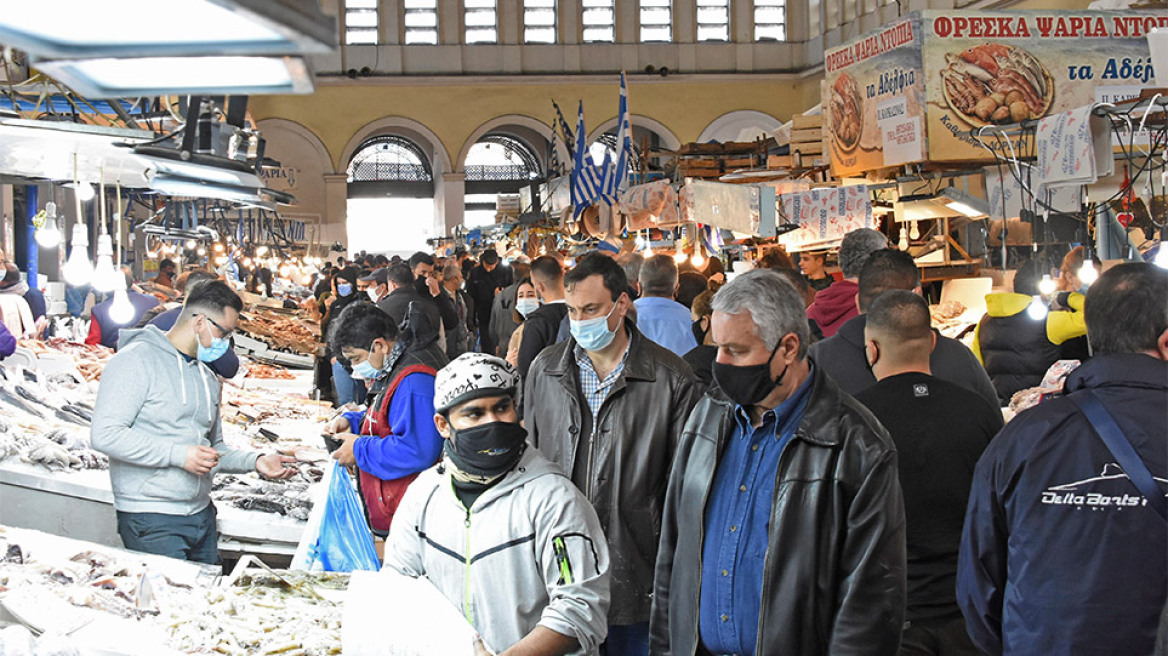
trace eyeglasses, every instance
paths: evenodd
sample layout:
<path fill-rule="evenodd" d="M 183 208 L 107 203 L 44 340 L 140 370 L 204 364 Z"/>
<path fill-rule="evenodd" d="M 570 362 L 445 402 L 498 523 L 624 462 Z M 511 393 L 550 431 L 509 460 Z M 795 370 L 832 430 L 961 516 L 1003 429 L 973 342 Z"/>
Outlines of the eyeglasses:
<path fill-rule="evenodd" d="M 220 331 L 222 338 L 229 338 L 234 334 L 235 330 L 228 330 L 219 324 L 209 316 L 204 314 L 203 316 L 216 328 Z"/>

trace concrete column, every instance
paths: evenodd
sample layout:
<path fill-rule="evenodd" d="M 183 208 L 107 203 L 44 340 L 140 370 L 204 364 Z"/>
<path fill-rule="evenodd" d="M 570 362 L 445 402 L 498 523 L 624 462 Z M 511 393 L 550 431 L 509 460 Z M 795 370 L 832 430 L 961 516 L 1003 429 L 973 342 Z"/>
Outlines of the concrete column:
<path fill-rule="evenodd" d="M 696 11 L 696 0 L 672 0 L 672 30 L 673 42 L 679 44 L 691 44 L 697 42 Z"/>
<path fill-rule="evenodd" d="M 403 43 L 403 24 L 402 4 L 396 0 L 380 0 L 378 9 L 379 17 L 379 43 L 387 45 L 399 45 Z"/>
<path fill-rule="evenodd" d="M 574 45 L 582 42 L 582 25 L 581 14 L 582 8 L 580 0 L 559 0 L 557 4 L 557 42 L 566 45 Z"/>
<path fill-rule="evenodd" d="M 325 174 L 324 178 L 325 188 L 325 214 L 321 222 L 321 230 L 322 240 L 327 236 L 331 239 L 338 239 L 343 243 L 347 243 L 347 239 L 340 239 L 335 235 L 347 235 L 347 174 Z"/>
<path fill-rule="evenodd" d="M 462 4 L 460 0 L 438 0 L 437 6 L 438 18 L 438 44 L 443 45 L 457 45 L 463 41 L 463 25 Z"/>
<path fill-rule="evenodd" d="M 786 4 L 787 38 L 788 42 L 797 43 L 804 42 L 810 39 L 809 32 L 809 15 L 815 8 L 811 7 L 809 2 L 794 2 Z"/>
<path fill-rule="evenodd" d="M 639 2 L 634 0 L 614 2 L 615 24 L 615 40 L 617 44 L 634 44 L 639 43 L 640 28 L 639 19 Z"/>
<path fill-rule="evenodd" d="M 754 34 L 753 25 L 753 0 L 730 0 L 730 34 L 732 43 L 752 43 Z"/>
<path fill-rule="evenodd" d="M 523 43 L 523 0 L 496 0 L 496 16 L 498 43 L 505 45 L 515 45 Z"/>
<path fill-rule="evenodd" d="M 454 228 L 464 223 L 465 203 L 465 173 L 444 173 L 435 178 L 435 211 L 434 236 L 439 237 L 451 235 Z"/>

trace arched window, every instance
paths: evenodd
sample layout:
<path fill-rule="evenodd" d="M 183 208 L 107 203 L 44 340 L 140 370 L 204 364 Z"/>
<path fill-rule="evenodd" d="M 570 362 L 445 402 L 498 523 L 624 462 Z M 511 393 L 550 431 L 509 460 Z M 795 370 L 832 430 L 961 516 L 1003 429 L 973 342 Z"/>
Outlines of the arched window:
<path fill-rule="evenodd" d="M 426 240 L 433 236 L 434 216 L 434 185 L 432 168 L 426 152 L 413 140 L 399 135 L 383 135 L 367 139 L 352 157 L 347 168 L 348 184 L 347 223 L 348 241 L 353 252 L 359 248 L 375 253 L 410 255 L 413 251 L 426 249 Z"/>
<path fill-rule="evenodd" d="M 426 154 L 412 141 L 403 137 L 388 135 L 372 138 L 362 145 L 350 162 L 347 170 L 349 182 L 387 181 L 424 182 L 432 182 L 433 178 Z"/>
<path fill-rule="evenodd" d="M 465 162 L 466 187 L 465 224 L 472 227 L 493 223 L 496 212 L 496 199 L 498 194 L 516 194 L 523 188 L 540 181 L 544 178 L 542 166 L 533 149 L 525 142 L 507 134 L 489 134 L 483 137 L 468 150 Z"/>

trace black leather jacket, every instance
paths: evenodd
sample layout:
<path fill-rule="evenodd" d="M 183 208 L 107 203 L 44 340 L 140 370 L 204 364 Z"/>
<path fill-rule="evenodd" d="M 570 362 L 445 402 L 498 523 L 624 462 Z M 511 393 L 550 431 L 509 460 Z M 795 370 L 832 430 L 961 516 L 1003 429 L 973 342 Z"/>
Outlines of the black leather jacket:
<path fill-rule="evenodd" d="M 894 446 L 884 428 L 863 406 L 837 388 L 820 366 L 815 368 L 805 417 L 781 456 L 771 514 L 756 654 L 768 656 L 836 654 L 895 655 L 898 650 L 906 602 L 905 518 Z M 650 653 L 656 655 L 706 655 L 698 634 L 705 508 L 722 452 L 734 429 L 735 405 L 715 386 L 698 404 L 686 425 L 670 479 L 655 577 Z"/>
<path fill-rule="evenodd" d="M 631 340 L 624 370 L 603 404 L 593 427 L 591 411 L 581 392 L 574 338 L 547 348 L 534 360 L 526 380 L 524 418 L 531 442 L 542 454 L 572 476 L 582 435 L 592 435 L 593 472 L 589 480 L 572 479 L 594 505 L 609 543 L 612 575 L 609 620 L 610 625 L 629 625 L 648 621 L 664 499 L 672 460 L 685 422 L 697 399 L 692 372 L 681 358 L 643 337 L 631 322 L 625 321 Z"/>

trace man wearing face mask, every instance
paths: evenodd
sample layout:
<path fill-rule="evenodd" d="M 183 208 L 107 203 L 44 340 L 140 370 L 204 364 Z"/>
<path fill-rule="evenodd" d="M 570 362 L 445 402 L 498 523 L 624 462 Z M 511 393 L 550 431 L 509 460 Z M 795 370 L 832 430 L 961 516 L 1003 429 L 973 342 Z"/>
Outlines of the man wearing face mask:
<path fill-rule="evenodd" d="M 354 375 L 364 379 L 371 386 L 366 411 L 344 413 L 327 428 L 343 443 L 331 456 L 342 464 L 359 468 L 358 480 L 370 524 L 375 534 L 385 536 L 406 489 L 419 473 L 437 462 L 442 442 L 433 424 L 434 376 L 447 361 L 440 347 L 432 339 L 417 345 L 401 336 L 392 319 L 372 304 L 358 303 L 345 309 L 330 330 L 329 347 L 352 362 Z"/>
<path fill-rule="evenodd" d="M 600 254 L 584 256 L 565 276 L 566 300 L 572 338 L 544 350 L 533 363 L 525 382 L 524 417 L 532 442 L 549 459 L 561 467 L 595 507 L 607 536 L 613 561 L 612 604 L 609 614 L 609 633 L 601 654 L 648 654 L 648 622 L 661 515 L 670 467 L 685 420 L 697 399 L 692 371 L 679 357 L 644 337 L 627 317 L 631 310 L 624 270 L 612 259 Z"/>
<path fill-rule="evenodd" d="M 243 473 L 255 471 L 268 478 L 288 478 L 297 470 L 284 467 L 296 458 L 228 449 L 223 440 L 219 412 L 220 382 L 206 365 L 221 357 L 237 324 L 242 302 L 226 283 L 216 280 L 202 283 L 190 290 L 177 323 L 166 333 L 153 326 L 122 330 L 119 351 L 105 367 L 93 415 L 91 434 L 93 448 L 108 455 L 118 531 L 128 549 L 211 564 L 219 563 L 215 511 L 210 496 L 212 473 Z"/>
<path fill-rule="evenodd" d="M 713 369 L 716 386 L 707 392 L 688 419 L 668 485 L 653 599 L 652 653 L 691 656 L 696 653 L 744 655 L 897 654 L 905 611 L 906 577 L 905 519 L 894 446 L 877 420 L 806 357 L 808 326 L 802 297 L 774 271 L 756 270 L 738 276 L 714 295 L 711 329 L 719 353 Z"/>
<path fill-rule="evenodd" d="M 425 471 L 407 491 L 385 547 L 385 566 L 405 575 L 428 578 L 481 634 L 483 644 L 476 644 L 476 654 L 486 653 L 485 647 L 505 656 L 595 655 L 604 636 L 609 598 L 609 554 L 596 513 L 570 481 L 535 450 L 526 448 L 526 433 L 519 423 L 515 403 L 520 378 L 512 366 L 493 355 L 467 353 L 439 371 L 435 387 L 433 423 L 444 439 L 444 458 L 441 466 Z"/>
<path fill-rule="evenodd" d="M 364 292 L 369 300 L 376 305 L 390 293 L 388 282 L 388 268 L 378 268 L 359 278 L 358 283 L 359 290 Z"/>

